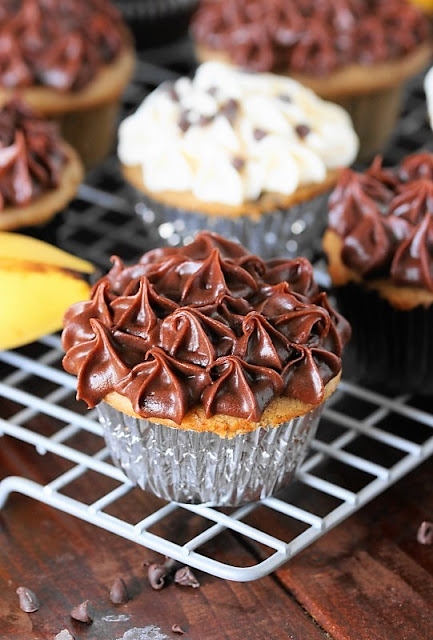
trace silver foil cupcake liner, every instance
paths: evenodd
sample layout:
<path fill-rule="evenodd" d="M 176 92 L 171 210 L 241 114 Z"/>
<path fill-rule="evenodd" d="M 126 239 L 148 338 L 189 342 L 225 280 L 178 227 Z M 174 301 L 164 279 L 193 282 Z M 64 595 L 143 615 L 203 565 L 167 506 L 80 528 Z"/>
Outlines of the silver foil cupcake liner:
<path fill-rule="evenodd" d="M 163 204 L 140 194 L 140 201 L 136 206 L 136 210 L 146 224 L 150 223 L 157 228 L 159 236 L 172 247 L 190 243 L 198 232 L 206 230 L 217 233 L 230 240 L 239 242 L 252 253 L 257 254 L 264 259 L 279 257 L 288 257 L 293 258 L 301 255 L 311 259 L 320 251 L 321 237 L 327 225 L 327 208 L 328 192 L 284 210 L 276 210 L 262 214 L 257 221 L 248 216 L 240 216 L 233 218 L 215 215 L 211 216 L 197 212 L 193 212 Z"/>
<path fill-rule="evenodd" d="M 268 497 L 290 482 L 296 470 L 303 461 L 318 424 L 322 406 L 305 415 L 286 422 L 277 427 L 263 428 L 228 439 L 211 432 L 200 432 L 175 428 L 127 416 L 104 402 L 98 406 L 99 419 L 104 429 L 105 438 L 113 460 L 134 484 L 164 499 L 182 503 L 203 504 L 215 506 L 235 506 Z"/>

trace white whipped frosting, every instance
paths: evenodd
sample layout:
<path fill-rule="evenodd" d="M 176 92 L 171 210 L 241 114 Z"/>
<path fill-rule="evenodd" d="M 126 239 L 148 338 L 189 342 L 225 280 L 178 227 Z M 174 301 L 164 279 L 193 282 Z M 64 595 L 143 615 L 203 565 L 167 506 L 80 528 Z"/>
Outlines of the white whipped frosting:
<path fill-rule="evenodd" d="M 357 155 L 359 143 L 348 114 L 339 106 L 323 100 L 292 79 L 271 74 L 250 74 L 220 63 L 211 62 L 200 65 L 192 81 L 184 76 L 172 84 L 163 84 L 146 98 L 135 113 L 124 120 L 119 129 L 118 155 L 123 165 L 138 165 L 142 166 L 144 186 L 151 192 L 168 191 L 189 191 L 199 200 L 235 206 L 258 199 L 261 194 L 268 192 L 290 195 L 301 185 L 323 182 L 328 169 L 351 165 Z"/>
<path fill-rule="evenodd" d="M 433 66 L 425 76 L 424 85 L 427 101 L 427 108 L 431 126 L 433 129 Z"/>

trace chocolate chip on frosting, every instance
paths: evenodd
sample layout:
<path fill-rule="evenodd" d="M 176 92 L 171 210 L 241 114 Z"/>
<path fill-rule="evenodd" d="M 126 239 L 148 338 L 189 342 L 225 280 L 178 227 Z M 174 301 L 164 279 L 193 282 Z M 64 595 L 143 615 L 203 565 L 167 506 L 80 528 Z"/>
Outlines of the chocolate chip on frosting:
<path fill-rule="evenodd" d="M 221 106 L 219 111 L 221 115 L 225 116 L 232 125 L 238 113 L 239 105 L 238 100 L 230 99 Z"/>
<path fill-rule="evenodd" d="M 268 134 L 269 133 L 264 130 L 259 128 L 255 128 L 253 132 L 253 137 L 254 135 L 255 140 L 259 141 L 261 140 L 268 135 Z"/>
<path fill-rule="evenodd" d="M 238 171 L 240 171 L 244 168 L 245 164 L 245 163 L 244 159 L 238 156 L 235 156 L 232 160 L 232 164 L 234 168 Z"/>
<path fill-rule="evenodd" d="M 309 134 L 311 130 L 309 126 L 305 124 L 300 124 L 295 127 L 295 130 L 298 136 L 302 139 L 306 138 Z"/>
<path fill-rule="evenodd" d="M 289 95 L 285 94 L 280 94 L 277 96 L 280 101 L 287 103 L 292 103 L 292 99 Z"/>
<path fill-rule="evenodd" d="M 40 607 L 39 601 L 35 593 L 31 590 L 26 587 L 21 586 L 16 589 L 19 601 L 19 606 L 21 610 L 27 613 L 32 613 L 38 611 Z"/>

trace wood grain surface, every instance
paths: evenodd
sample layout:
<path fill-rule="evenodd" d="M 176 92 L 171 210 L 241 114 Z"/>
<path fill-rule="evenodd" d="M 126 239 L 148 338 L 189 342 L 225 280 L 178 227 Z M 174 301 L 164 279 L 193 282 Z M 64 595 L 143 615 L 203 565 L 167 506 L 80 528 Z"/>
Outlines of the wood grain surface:
<path fill-rule="evenodd" d="M 0 640 L 51 640 L 62 628 L 68 628 L 77 640 L 115 640 L 132 627 L 158 626 L 169 638 L 183 637 L 187 640 L 277 640 L 287 638 L 294 640 L 433 640 L 433 546 L 422 546 L 416 540 L 416 532 L 421 520 L 433 520 L 433 470 L 430 460 L 359 512 L 293 559 L 273 575 L 255 582 L 243 584 L 221 580 L 196 571 L 202 587 L 195 589 L 172 584 L 157 592 L 150 588 L 143 563 L 162 559 L 150 551 L 23 496 L 12 495 L 0 515 Z M 40 458 L 31 447 L 5 437 L 1 440 L 0 459 L 1 476 L 20 474 L 46 483 L 70 464 L 49 455 Z M 264 549 L 226 532 L 202 549 L 216 558 L 245 566 L 263 556 Z M 115 514 L 134 521 L 161 503 L 155 497 L 137 490 L 115 505 Z M 201 530 L 201 520 L 190 513 L 182 524 L 167 517 L 154 531 L 181 542 Z M 288 537 L 287 520 L 270 510 L 257 509 L 246 520 L 282 538 Z M 69 493 L 88 497 L 89 502 L 109 487 L 109 482 L 94 474 L 87 474 Z M 19 610 L 15 589 L 22 585 L 34 589 L 42 605 L 37 613 L 27 614 Z M 74 622 L 69 617 L 70 610 L 85 599 L 90 599 L 95 609 L 95 621 L 90 625 Z M 110 586 L 118 575 L 124 579 L 132 596 L 126 605 L 111 605 L 109 598 Z M 109 622 L 103 617 L 121 614 L 130 616 L 126 622 Z M 184 637 L 171 632 L 172 624 L 179 624 L 185 631 Z M 318 497 L 307 506 L 320 512 L 321 505 Z M 44 432 L 50 427 L 41 422 L 38 426 Z M 7 413 L 7 405 L 2 405 L 1 412 Z"/>

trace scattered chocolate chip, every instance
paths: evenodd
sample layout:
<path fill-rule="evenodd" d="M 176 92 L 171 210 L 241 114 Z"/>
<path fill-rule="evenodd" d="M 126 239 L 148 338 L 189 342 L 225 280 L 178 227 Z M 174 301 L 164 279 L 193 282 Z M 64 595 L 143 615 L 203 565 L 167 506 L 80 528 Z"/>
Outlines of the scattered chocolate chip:
<path fill-rule="evenodd" d="M 171 629 L 173 633 L 182 634 L 184 634 L 185 633 L 183 629 L 177 624 L 173 624 Z"/>
<path fill-rule="evenodd" d="M 289 95 L 285 94 L 281 94 L 277 96 L 280 101 L 287 103 L 291 103 L 292 101 L 291 97 Z"/>
<path fill-rule="evenodd" d="M 302 139 L 306 138 L 307 136 L 311 131 L 310 127 L 304 124 L 300 124 L 295 127 L 295 130 L 299 137 Z"/>
<path fill-rule="evenodd" d="M 200 584 L 190 568 L 190 567 L 186 566 L 177 570 L 175 574 L 174 579 L 175 583 L 179 584 L 183 586 L 190 586 L 194 588 L 200 587 Z"/>
<path fill-rule="evenodd" d="M 54 638 L 54 640 L 75 640 L 75 639 L 67 629 L 62 629 Z"/>
<path fill-rule="evenodd" d="M 240 157 L 237 156 L 232 159 L 232 164 L 234 168 L 238 171 L 241 171 L 245 165 L 245 161 Z"/>
<path fill-rule="evenodd" d="M 151 564 L 148 568 L 148 579 L 151 587 L 156 590 L 159 590 L 163 588 L 165 584 L 165 579 L 169 574 L 163 565 Z"/>
<path fill-rule="evenodd" d="M 239 105 L 237 101 L 233 99 L 230 99 L 221 106 L 219 111 L 221 115 L 225 116 L 229 121 L 232 125 L 236 117 Z"/>
<path fill-rule="evenodd" d="M 417 533 L 417 541 L 421 544 L 429 545 L 433 544 L 433 522 L 427 521 L 423 521 L 420 526 Z"/>
<path fill-rule="evenodd" d="M 129 596 L 127 590 L 126 585 L 122 578 L 118 577 L 114 582 L 111 588 L 110 593 L 110 599 L 113 604 L 123 604 L 129 601 Z"/>
<path fill-rule="evenodd" d="M 38 599 L 34 592 L 29 589 L 25 587 L 19 586 L 16 590 L 19 600 L 19 606 L 21 610 L 27 613 L 32 613 L 38 611 L 40 607 L 40 604 Z"/>
<path fill-rule="evenodd" d="M 70 614 L 71 618 L 78 621 L 85 623 L 89 623 L 93 622 L 93 609 L 91 604 L 89 600 L 86 600 L 73 609 Z"/>
<path fill-rule="evenodd" d="M 264 130 L 259 128 L 255 128 L 253 132 L 253 135 L 256 140 L 259 141 L 261 140 L 268 135 L 266 131 Z"/>
<path fill-rule="evenodd" d="M 198 124 L 201 126 L 206 126 L 210 124 L 213 120 L 214 118 L 213 116 L 209 116 L 201 115 L 199 119 Z"/>
<path fill-rule="evenodd" d="M 179 127 L 184 133 L 189 129 L 190 125 L 191 124 L 186 116 L 186 114 L 182 114 L 179 118 L 177 123 Z"/>
<path fill-rule="evenodd" d="M 172 575 L 176 569 L 180 568 L 180 563 L 173 559 L 166 557 L 165 562 L 162 564 L 153 563 L 148 566 L 148 579 L 151 587 L 156 590 L 160 590 L 165 586 L 165 582 L 166 578 Z"/>
<path fill-rule="evenodd" d="M 218 88 L 214 86 L 213 87 L 209 87 L 207 91 L 208 94 L 214 97 L 216 96 L 218 92 Z"/>

